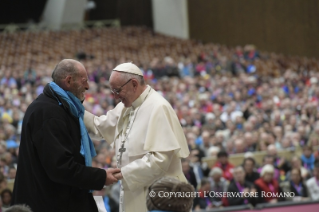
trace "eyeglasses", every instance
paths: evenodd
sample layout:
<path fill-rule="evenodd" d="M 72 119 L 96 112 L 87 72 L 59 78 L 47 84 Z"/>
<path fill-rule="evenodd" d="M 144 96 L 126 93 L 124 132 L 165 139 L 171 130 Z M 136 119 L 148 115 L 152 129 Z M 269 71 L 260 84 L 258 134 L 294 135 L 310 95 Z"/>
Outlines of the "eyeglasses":
<path fill-rule="evenodd" d="M 129 79 L 128 81 L 119 88 L 117 89 L 111 89 L 111 92 L 114 94 L 119 95 L 122 90 L 123 87 L 133 79 Z"/>

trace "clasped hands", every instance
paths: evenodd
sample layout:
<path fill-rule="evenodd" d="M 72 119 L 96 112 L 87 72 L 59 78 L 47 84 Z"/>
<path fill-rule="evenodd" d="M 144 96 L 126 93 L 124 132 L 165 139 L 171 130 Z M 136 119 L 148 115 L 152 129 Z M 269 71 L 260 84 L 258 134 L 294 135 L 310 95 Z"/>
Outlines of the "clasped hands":
<path fill-rule="evenodd" d="M 123 178 L 121 171 L 119 168 L 107 168 L 109 169 L 105 169 L 106 173 L 106 178 L 105 185 L 111 185 L 117 182 Z"/>

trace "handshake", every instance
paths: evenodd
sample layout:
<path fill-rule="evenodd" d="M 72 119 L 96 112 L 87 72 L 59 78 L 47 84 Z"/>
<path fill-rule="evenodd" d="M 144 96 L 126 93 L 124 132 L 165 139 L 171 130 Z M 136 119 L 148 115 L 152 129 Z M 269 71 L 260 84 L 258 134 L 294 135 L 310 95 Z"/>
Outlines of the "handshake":
<path fill-rule="evenodd" d="M 105 170 L 106 172 L 106 178 L 105 185 L 111 185 L 117 182 L 123 178 L 122 173 L 121 175 L 121 170 L 118 168 L 109 168 Z"/>

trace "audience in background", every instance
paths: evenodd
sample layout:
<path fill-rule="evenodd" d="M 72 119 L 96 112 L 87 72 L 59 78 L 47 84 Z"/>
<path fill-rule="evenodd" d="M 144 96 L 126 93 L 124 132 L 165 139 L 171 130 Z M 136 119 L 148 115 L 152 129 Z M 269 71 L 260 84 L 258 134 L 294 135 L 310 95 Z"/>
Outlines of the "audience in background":
<path fill-rule="evenodd" d="M 209 174 L 210 178 L 211 186 L 211 191 L 216 193 L 217 192 L 227 192 L 228 182 L 225 178 L 221 177 L 223 176 L 223 171 L 218 167 L 214 167 Z M 222 197 L 218 195 L 214 195 L 212 198 L 212 207 L 219 207 L 223 206 L 223 201 Z"/>
<path fill-rule="evenodd" d="M 200 188 L 198 189 L 199 195 L 195 196 L 193 208 L 195 211 L 202 210 L 209 210 L 213 208 L 214 207 L 212 203 L 213 202 L 211 191 L 211 181 L 205 178 L 201 181 Z"/>
<path fill-rule="evenodd" d="M 233 173 L 233 167 L 234 167 L 228 160 L 228 156 L 227 152 L 223 151 L 220 151 L 217 155 L 218 160 L 214 166 L 215 167 L 219 167 L 223 172 L 223 178 L 225 178 L 227 180 L 232 180 L 233 176 L 232 171 Z"/>
<path fill-rule="evenodd" d="M 292 168 L 300 169 L 303 179 L 311 178 L 306 183 L 311 199 L 316 199 L 318 185 L 314 184 L 319 178 L 315 162 L 319 157 L 319 98 L 319 59 L 285 56 L 273 53 L 260 52 L 252 45 L 232 47 L 170 37 L 155 33 L 145 28 L 137 27 L 122 27 L 121 29 L 107 28 L 97 28 L 67 31 L 19 32 L 11 34 L 0 33 L 0 192 L 8 187 L 12 191 L 16 170 L 22 122 L 27 107 L 42 91 L 44 86 L 51 81 L 51 74 L 55 64 L 63 58 L 78 58 L 85 66 L 88 72 L 90 87 L 83 104 L 87 110 L 97 115 L 105 114 L 118 103 L 112 95 L 108 81 L 111 71 L 117 64 L 132 61 L 142 69 L 147 83 L 167 99 L 175 110 L 185 133 L 191 154 L 187 161 L 183 161 L 183 172 L 191 184 L 196 188 L 205 177 L 209 177 L 210 171 L 216 169 L 205 164 L 203 157 L 218 156 L 218 161 L 214 166 L 223 170 L 220 179 L 225 184 L 231 182 L 233 165 L 228 162 L 228 156 L 239 153 L 266 151 L 268 156 L 264 163 L 275 167 L 275 178 L 281 182 L 290 182 L 292 178 Z M 99 168 L 115 167 L 114 150 L 103 141 L 97 138 L 92 138 L 98 154 L 92 164 Z M 247 181 L 254 182 L 259 175 L 254 171 L 261 167 L 250 159 L 243 161 Z M 291 159 L 279 157 L 278 150 L 297 150 L 304 147 L 303 156 Z M 117 183 L 113 192 L 106 192 L 105 196 L 117 195 Z M 107 204 L 112 205 L 112 199 L 116 202 L 116 197 L 112 197 Z M 215 205 L 221 205 L 220 200 L 215 200 Z M 117 210 L 110 206 L 111 212 Z"/>
<path fill-rule="evenodd" d="M 313 169 L 314 167 L 313 173 L 313 177 L 308 180 L 307 179 L 306 185 L 309 192 L 310 198 L 315 201 L 319 200 L 319 167 L 319 161 L 317 161 L 314 166 Z"/>
<path fill-rule="evenodd" d="M 256 166 L 255 161 L 254 159 L 249 157 L 250 158 L 245 158 L 243 163 L 243 167 L 245 172 L 245 181 L 246 181 L 253 184 L 260 176 L 260 174 L 256 171 L 255 170 Z"/>
<path fill-rule="evenodd" d="M 249 192 L 255 193 L 256 191 L 253 184 L 246 180 L 245 179 L 245 172 L 243 167 L 241 166 L 237 166 L 239 167 L 234 168 L 233 177 L 234 175 L 234 180 L 230 183 L 228 188 L 228 192 L 236 193 L 243 192 L 243 198 L 233 197 L 228 198 L 228 203 L 230 206 L 241 205 L 249 204 L 256 205 L 257 201 L 257 198 L 248 194 Z"/>
<path fill-rule="evenodd" d="M 308 190 L 304 183 L 304 181 L 302 177 L 300 169 L 296 168 L 293 168 L 291 171 L 291 177 L 290 175 L 291 180 L 290 181 L 282 182 L 280 185 L 281 189 L 282 187 L 283 192 L 290 192 L 294 193 L 294 197 L 286 197 L 286 200 L 293 200 L 295 201 L 308 200 Z"/>
<path fill-rule="evenodd" d="M 291 168 L 289 163 L 288 165 L 288 163 L 285 158 L 281 157 L 278 156 L 277 149 L 274 144 L 270 144 L 267 149 L 267 151 L 268 155 L 273 157 L 274 159 L 274 160 L 273 164 L 275 168 L 281 172 L 287 173 Z"/>
<path fill-rule="evenodd" d="M 182 159 L 182 170 L 186 178 L 191 185 L 193 185 L 194 188 L 197 188 L 197 182 L 196 177 L 193 170 L 194 169 L 190 166 L 190 162 L 186 159 Z"/>
<path fill-rule="evenodd" d="M 282 191 L 277 180 L 274 178 L 274 174 L 275 170 L 272 164 L 266 164 L 262 169 L 261 173 L 261 177 L 255 181 L 255 185 L 258 193 L 259 201 L 260 202 L 271 203 L 275 203 L 279 201 L 283 201 L 285 197 L 277 197 L 280 192 L 282 192 Z M 272 195 L 275 194 L 277 195 Z"/>
<path fill-rule="evenodd" d="M 291 180 L 291 172 L 293 169 L 297 169 L 300 170 L 301 174 L 302 180 L 307 180 L 310 176 L 310 171 L 309 171 L 304 167 L 302 166 L 302 162 L 301 158 L 297 157 L 299 156 L 294 156 L 293 158 L 292 156 L 291 162 L 291 166 L 292 170 L 287 173 L 287 179 L 290 180 Z"/>
<path fill-rule="evenodd" d="M 305 167 L 307 170 L 312 171 L 314 168 L 315 158 L 313 152 L 313 148 L 310 146 L 305 146 L 303 149 L 303 153 L 301 157 L 302 163 L 304 168 Z"/>
<path fill-rule="evenodd" d="M 268 164 L 269 165 L 273 165 L 275 160 L 275 158 L 273 156 L 267 155 L 263 158 L 263 166 L 262 165 L 258 170 L 258 173 L 261 174 L 261 173 L 263 169 L 263 168 L 264 167 Z M 274 179 L 278 180 L 280 176 L 280 171 L 276 168 L 274 166 L 274 176 L 273 174 Z"/>
<path fill-rule="evenodd" d="M 6 208 L 7 210 L 10 206 L 12 198 L 12 191 L 9 189 L 5 189 L 1 192 L 0 197 L 1 195 L 2 207 L 2 211 L 6 211 Z"/>

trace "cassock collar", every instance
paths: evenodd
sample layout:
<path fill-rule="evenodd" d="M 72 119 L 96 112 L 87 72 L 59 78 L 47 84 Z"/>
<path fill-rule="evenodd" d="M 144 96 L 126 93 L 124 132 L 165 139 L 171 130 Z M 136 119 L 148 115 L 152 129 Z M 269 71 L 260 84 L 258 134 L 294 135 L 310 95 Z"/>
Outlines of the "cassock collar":
<path fill-rule="evenodd" d="M 134 110 L 142 104 L 145 99 L 146 95 L 150 92 L 149 91 L 151 88 L 148 84 L 147 87 L 143 92 L 132 104 L 132 109 Z"/>

